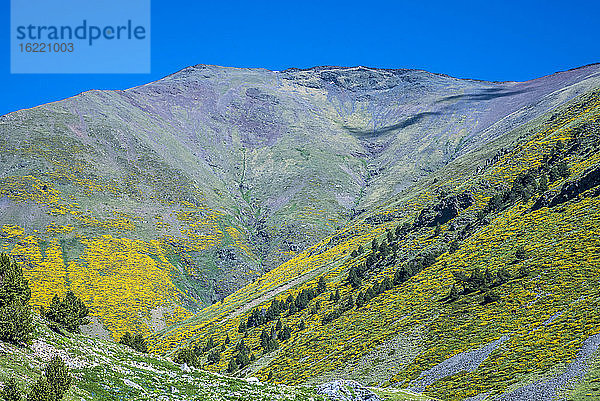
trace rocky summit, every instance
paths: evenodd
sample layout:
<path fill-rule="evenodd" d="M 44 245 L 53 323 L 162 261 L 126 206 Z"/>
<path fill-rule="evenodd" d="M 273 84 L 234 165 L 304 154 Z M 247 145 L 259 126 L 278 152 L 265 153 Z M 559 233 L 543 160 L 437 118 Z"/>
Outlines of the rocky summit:
<path fill-rule="evenodd" d="M 600 254 L 600 65 L 594 64 L 524 82 L 490 82 L 457 78 L 418 70 L 327 66 L 279 71 L 198 65 L 186 68 L 155 82 L 125 90 L 97 90 L 0 117 L 0 250 L 21 266 L 30 287 L 38 339 L 28 348 L 11 348 L 10 358 L 0 356 L 0 381 L 15 373 L 33 383 L 48 358 L 39 350 L 54 349 L 66 358 L 77 379 L 69 396 L 76 399 L 132 397 L 194 399 L 189 386 L 204 386 L 206 399 L 243 399 L 245 390 L 259 399 L 436 399 L 440 400 L 589 399 L 600 396 L 596 383 L 600 370 L 597 355 L 600 316 L 597 308 Z M 65 293 L 90 309 L 79 333 L 68 333 L 51 321 Z M 125 364 L 127 352 L 139 352 L 142 337 L 151 356 L 141 354 Z M 223 392 L 209 390 L 211 379 L 229 388 Z M 102 374 L 103 364 L 121 361 Z"/>

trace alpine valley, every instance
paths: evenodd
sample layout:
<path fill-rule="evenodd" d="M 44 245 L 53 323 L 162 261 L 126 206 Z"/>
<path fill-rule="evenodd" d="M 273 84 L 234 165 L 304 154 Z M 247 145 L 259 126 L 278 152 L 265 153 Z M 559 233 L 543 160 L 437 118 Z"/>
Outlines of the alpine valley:
<path fill-rule="evenodd" d="M 600 400 L 600 63 L 524 82 L 490 82 L 456 78 L 424 71 L 328 66 L 280 71 L 196 65 L 151 83 L 126 90 L 97 90 L 0 117 L 0 250 L 20 264 L 31 288 L 31 306 L 37 311 L 50 307 L 53 297 L 71 291 L 89 307 L 90 322 L 74 334 L 58 331 L 40 313 L 34 316 L 36 334 L 29 344 L 0 343 L 0 383 L 15 376 L 23 387 L 35 381 L 52 355 L 61 355 L 75 378 L 64 399 L 267 400 Z M 144 336 L 150 353 L 140 353 L 116 342 L 127 332 Z"/>

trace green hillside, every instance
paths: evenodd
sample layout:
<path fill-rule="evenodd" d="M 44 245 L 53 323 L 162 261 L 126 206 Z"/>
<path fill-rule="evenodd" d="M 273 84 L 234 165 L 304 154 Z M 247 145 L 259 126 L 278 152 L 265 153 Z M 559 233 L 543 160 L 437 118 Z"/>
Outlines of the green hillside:
<path fill-rule="evenodd" d="M 460 399 L 483 394 L 491 398 L 538 391 L 549 399 L 566 391 L 586 374 L 586 363 L 593 363 L 598 345 L 597 281 L 598 245 L 598 133 L 600 110 L 598 92 L 590 92 L 510 132 L 485 147 L 485 151 L 493 156 L 480 168 L 473 162 L 476 152 L 457 159 L 430 178 L 326 240 L 191 319 L 154 337 L 154 350 L 165 352 L 178 346 L 182 340 L 202 347 L 210 337 L 219 345 L 227 335 L 231 341 L 218 364 L 207 363 L 208 370 L 225 370 L 229 359 L 239 354 L 234 345 L 242 339 L 259 358 L 239 374 L 251 374 L 276 383 L 316 383 L 338 377 L 357 379 L 370 384 L 413 389 L 441 399 Z M 293 313 L 286 308 L 274 318 L 240 332 L 237 327 L 261 307 L 265 313 L 275 300 L 286 301 L 290 294 L 297 297 L 303 289 L 316 288 L 320 277 L 324 278 L 328 288 L 315 294 L 303 310 Z M 386 252 L 378 251 L 368 262 L 359 286 L 350 286 L 349 271 L 371 257 L 373 237 Z M 274 327 L 280 344 L 274 351 L 260 343 L 263 331 L 270 332 Z M 291 338 L 280 337 L 276 327 L 277 319 L 292 331 Z M 459 195 L 467 193 L 473 204 L 460 206 Z M 350 253 L 362 244 L 364 253 L 355 257 Z"/>
<path fill-rule="evenodd" d="M 501 400 L 564 397 L 576 399 L 593 397 L 600 331 L 597 303 L 600 201 L 600 65 L 591 65 L 526 82 L 489 82 L 458 79 L 425 71 L 327 67 L 282 72 L 195 65 L 156 82 L 123 91 L 90 91 L 62 101 L 0 117 L 0 249 L 21 263 L 32 288 L 31 306 L 46 309 L 55 295 L 71 290 L 89 306 L 92 323 L 82 328 L 87 336 L 60 337 L 40 326 L 39 340 L 71 353 L 80 348 L 87 361 L 72 397 L 117 397 L 116 389 L 138 388 L 123 381 L 123 372 L 135 371 L 132 381 L 151 397 L 169 390 L 186 393 L 185 371 L 165 360 L 188 348 L 207 372 L 190 372 L 190 386 L 214 389 L 204 383 L 223 380 L 224 390 L 252 394 L 258 387 L 212 374 L 257 378 L 268 383 L 264 397 L 314 397 L 314 385 L 338 379 L 355 379 L 387 397 L 431 397 L 442 400 Z M 140 369 L 130 363 L 128 351 L 113 342 L 128 331 L 146 336 L 153 356 L 139 356 Z M 42 361 L 25 348 L 11 348 L 10 357 L 1 361 L 10 372 L 31 358 L 34 369 L 18 373 L 26 378 L 38 374 Z M 100 375 L 92 366 L 97 349 L 118 368 Z M 155 380 L 153 368 L 174 381 Z M 91 388 L 101 375 L 104 385 Z"/>

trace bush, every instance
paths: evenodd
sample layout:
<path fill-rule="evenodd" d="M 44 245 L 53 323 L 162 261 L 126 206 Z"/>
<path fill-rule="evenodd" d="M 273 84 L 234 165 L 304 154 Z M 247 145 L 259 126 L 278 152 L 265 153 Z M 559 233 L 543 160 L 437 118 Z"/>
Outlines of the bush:
<path fill-rule="evenodd" d="M 28 280 L 24 278 L 21 266 L 4 254 L 0 254 L 0 340 L 11 342 L 16 344 L 29 341 L 32 337 L 33 329 L 31 312 L 29 302 L 31 295 Z"/>
<path fill-rule="evenodd" d="M 73 292 L 69 290 L 65 295 L 64 299 L 60 299 L 57 295 L 54 296 L 51 304 L 47 309 L 42 311 L 42 314 L 49 320 L 58 324 L 68 331 L 74 333 L 79 331 L 79 326 L 87 324 L 89 322 L 86 318 L 89 312 L 87 307 L 82 300 L 75 296 Z"/>
<path fill-rule="evenodd" d="M 10 378 L 4 385 L 3 389 L 0 392 L 0 400 L 5 401 L 23 401 L 23 394 L 19 388 L 17 382 L 14 378 Z"/>

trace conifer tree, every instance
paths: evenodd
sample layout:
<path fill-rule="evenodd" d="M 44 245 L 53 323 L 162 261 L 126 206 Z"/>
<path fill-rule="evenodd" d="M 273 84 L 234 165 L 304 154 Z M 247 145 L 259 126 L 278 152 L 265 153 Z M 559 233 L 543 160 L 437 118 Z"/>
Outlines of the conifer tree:
<path fill-rule="evenodd" d="M 0 392 L 0 400 L 5 401 L 23 401 L 23 394 L 19 388 L 18 384 L 15 378 L 9 378 L 4 384 L 4 386 Z"/>

